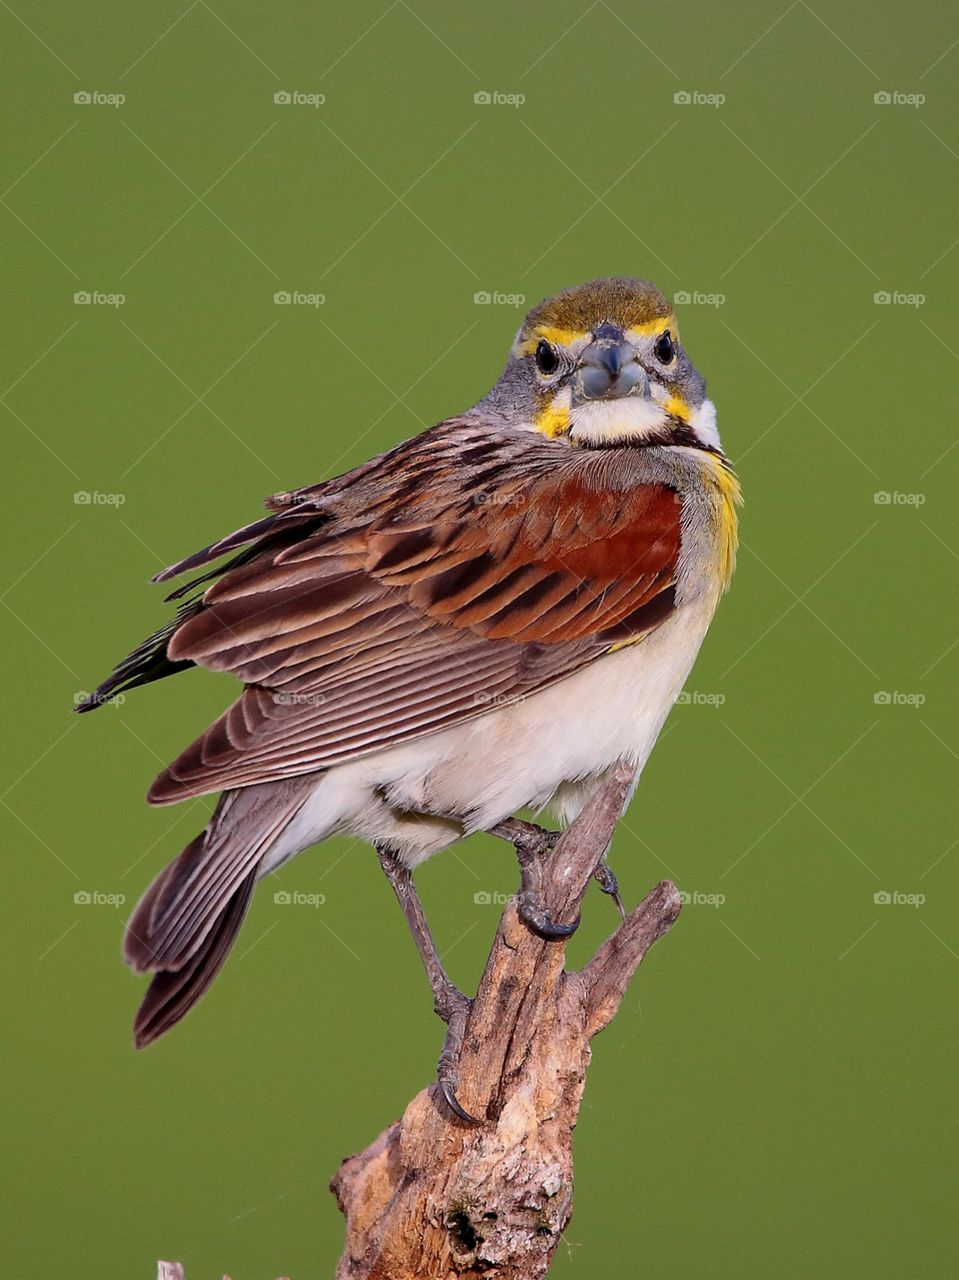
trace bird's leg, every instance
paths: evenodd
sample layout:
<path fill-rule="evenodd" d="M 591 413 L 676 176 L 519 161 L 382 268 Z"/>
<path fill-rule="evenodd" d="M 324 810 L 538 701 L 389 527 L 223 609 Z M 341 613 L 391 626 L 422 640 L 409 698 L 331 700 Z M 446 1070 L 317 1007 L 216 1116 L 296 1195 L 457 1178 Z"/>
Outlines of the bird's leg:
<path fill-rule="evenodd" d="M 549 856 L 561 833 L 549 831 L 534 824 L 510 817 L 491 828 L 490 833 L 512 843 L 515 848 L 521 876 L 520 893 L 518 897 L 518 916 L 533 933 L 547 940 L 563 939 L 572 935 L 579 926 L 579 917 L 572 924 L 563 924 L 553 921 L 542 900 L 542 871 L 543 859 Z"/>
<path fill-rule="evenodd" d="M 456 1096 L 459 1058 L 471 1002 L 450 980 L 443 967 L 416 891 L 411 871 L 401 862 L 391 847 L 385 843 L 377 843 L 375 847 L 381 866 L 389 881 L 406 918 L 428 977 L 433 995 L 435 1011 L 447 1025 L 447 1033 L 437 1069 L 437 1082 L 447 1106 L 463 1122 L 474 1125 L 482 1124 L 461 1106 Z"/>
<path fill-rule="evenodd" d="M 609 850 L 607 849 L 593 873 L 593 877 L 597 882 L 602 892 L 612 897 L 615 904 L 623 921 L 627 918 L 619 892 L 618 879 L 606 860 Z"/>

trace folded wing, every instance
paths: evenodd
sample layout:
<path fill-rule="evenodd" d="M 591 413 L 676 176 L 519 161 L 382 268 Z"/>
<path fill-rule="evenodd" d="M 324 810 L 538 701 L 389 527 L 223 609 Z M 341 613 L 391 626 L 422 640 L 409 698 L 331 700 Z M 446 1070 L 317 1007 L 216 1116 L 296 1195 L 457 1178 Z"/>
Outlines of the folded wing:
<path fill-rule="evenodd" d="M 262 550 L 234 563 L 173 630 L 166 647 L 169 662 L 232 672 L 249 686 L 235 703 L 157 779 L 149 796 L 154 803 L 311 772 L 462 722 L 556 682 L 616 647 L 643 638 L 672 612 L 680 544 L 681 499 L 667 486 L 642 482 L 632 450 L 608 450 L 593 454 L 504 434 L 497 438 L 455 422 L 429 432 L 340 482 L 294 496 L 290 511 L 296 534 L 279 538 L 270 524 Z M 322 515 L 307 518 L 312 502 L 322 504 Z"/>

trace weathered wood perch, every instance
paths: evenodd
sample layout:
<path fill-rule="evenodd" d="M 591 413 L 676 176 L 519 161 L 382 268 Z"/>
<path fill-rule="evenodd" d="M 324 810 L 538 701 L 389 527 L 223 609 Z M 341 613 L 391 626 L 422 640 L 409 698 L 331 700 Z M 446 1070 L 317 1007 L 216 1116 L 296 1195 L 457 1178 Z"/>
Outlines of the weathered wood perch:
<path fill-rule="evenodd" d="M 544 1275 L 572 1212 L 572 1138 L 591 1054 L 590 1040 L 613 1019 L 640 960 L 677 918 L 681 901 L 673 883 L 659 883 L 579 971 L 565 971 L 565 942 L 540 939 L 521 920 L 516 899 L 504 910 L 481 982 L 466 1021 L 459 1067 L 458 1099 L 471 1114 L 486 1118 L 477 1128 L 454 1119 L 434 1084 L 418 1093 L 398 1120 L 361 1153 L 346 1159 L 330 1185 L 347 1220 L 347 1240 L 335 1280 L 535 1280 Z M 584 894 L 605 853 L 633 783 L 633 770 L 620 766 L 561 837 L 514 819 L 500 825 L 495 832 L 517 845 L 527 893 L 555 924 L 576 921 Z M 180 1264 L 160 1262 L 158 1280 L 184 1280 Z"/>
<path fill-rule="evenodd" d="M 419 1092 L 398 1120 L 361 1153 L 346 1159 L 330 1185 L 347 1220 L 347 1243 L 336 1272 L 337 1280 L 533 1280 L 544 1275 L 572 1212 L 572 1136 L 582 1096 L 592 1037 L 613 1019 L 632 976 L 650 946 L 668 930 L 680 911 L 676 886 L 665 880 L 654 888 L 580 971 L 566 972 L 564 941 L 544 941 L 522 923 L 514 900 L 505 909 L 465 1027 L 459 1072 L 458 1101 L 485 1124 L 471 1128 L 452 1117 L 435 1084 Z M 495 832 L 513 841 L 528 866 L 527 883 L 554 923 L 576 921 L 585 891 L 604 854 L 633 784 L 633 770 L 621 765 L 558 840 L 529 824 L 510 819 Z"/>

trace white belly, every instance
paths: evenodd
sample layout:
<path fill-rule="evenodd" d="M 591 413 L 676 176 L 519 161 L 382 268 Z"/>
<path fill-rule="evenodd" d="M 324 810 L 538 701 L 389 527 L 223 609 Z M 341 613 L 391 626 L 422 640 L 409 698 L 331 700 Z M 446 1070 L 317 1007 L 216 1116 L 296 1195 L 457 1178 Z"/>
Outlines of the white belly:
<path fill-rule="evenodd" d="M 702 599 L 681 606 L 661 627 L 639 643 L 603 657 L 584 670 L 520 702 L 494 708 L 477 719 L 334 768 L 318 778 L 318 786 L 265 862 L 264 875 L 301 849 L 339 831 L 370 840 L 389 840 L 411 867 L 469 833 L 488 828 L 523 807 L 551 807 L 565 823 L 575 816 L 598 777 L 620 759 L 629 758 L 641 769 L 696 657 L 716 602 Z"/>

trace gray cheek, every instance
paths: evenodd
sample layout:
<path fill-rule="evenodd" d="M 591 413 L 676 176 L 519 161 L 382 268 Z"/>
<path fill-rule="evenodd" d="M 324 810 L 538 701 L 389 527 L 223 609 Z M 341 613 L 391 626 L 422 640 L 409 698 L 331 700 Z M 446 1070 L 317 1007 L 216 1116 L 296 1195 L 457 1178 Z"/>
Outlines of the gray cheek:
<path fill-rule="evenodd" d="M 684 356 L 681 372 L 680 382 L 685 394 L 685 398 L 690 405 L 697 408 L 701 406 L 706 396 L 706 381 Z"/>
<path fill-rule="evenodd" d="M 492 412 L 507 424 L 518 425 L 528 421 L 539 409 L 539 387 L 529 357 L 519 358 L 511 357 L 495 385 L 474 407 L 478 410 Z"/>

